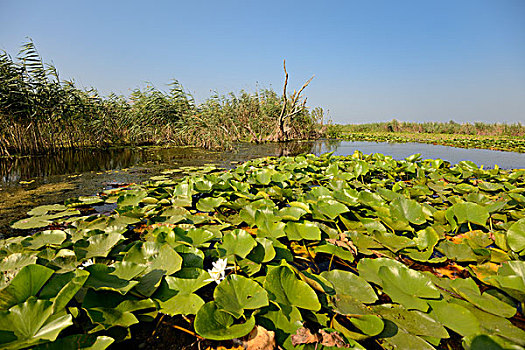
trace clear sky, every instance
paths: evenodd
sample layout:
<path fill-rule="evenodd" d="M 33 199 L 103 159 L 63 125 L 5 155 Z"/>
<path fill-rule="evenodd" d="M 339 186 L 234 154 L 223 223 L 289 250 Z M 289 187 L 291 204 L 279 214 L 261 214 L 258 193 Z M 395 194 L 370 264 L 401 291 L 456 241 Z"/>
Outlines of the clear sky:
<path fill-rule="evenodd" d="M 223 93 L 242 90 L 254 91 L 258 85 L 281 91 L 283 82 L 282 59 L 286 58 L 291 88 L 299 88 L 312 74 L 317 75 L 306 91 L 310 106 L 323 106 L 336 123 L 357 123 L 397 119 L 403 121 L 446 121 L 525 122 L 525 0 L 487 0 L 297 1 L 228 1 L 144 1 L 0 0 L 0 48 L 15 56 L 27 36 L 33 39 L 45 61 L 52 61 L 65 79 L 73 78 L 79 86 L 96 88 L 104 94 L 111 92 L 128 95 L 131 90 L 150 82 L 163 90 L 171 79 L 176 78 L 201 102 L 215 91 Z"/>

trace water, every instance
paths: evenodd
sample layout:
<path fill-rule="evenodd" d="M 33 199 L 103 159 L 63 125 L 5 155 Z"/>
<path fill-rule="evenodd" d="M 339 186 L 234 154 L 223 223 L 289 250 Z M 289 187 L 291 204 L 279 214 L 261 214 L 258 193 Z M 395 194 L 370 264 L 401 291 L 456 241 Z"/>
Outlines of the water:
<path fill-rule="evenodd" d="M 358 142 L 321 140 L 312 142 L 292 142 L 280 144 L 239 144 L 229 151 L 212 151 L 189 147 L 162 148 L 158 147 L 132 148 L 105 150 L 92 150 L 66 151 L 46 156 L 21 158 L 10 160 L 0 158 L 0 238 L 3 234 L 10 235 L 9 223 L 23 217 L 30 208 L 39 205 L 58 203 L 72 197 L 96 194 L 114 183 L 127 183 L 140 182 L 158 174 L 163 170 L 187 166 L 197 166 L 213 164 L 228 168 L 240 162 L 257 157 L 291 155 L 306 153 L 320 154 L 333 151 L 337 155 L 349 155 L 359 150 L 366 154 L 371 153 L 382 153 L 400 160 L 416 153 L 421 153 L 423 158 L 441 158 L 454 164 L 462 160 L 470 160 L 487 168 L 492 168 L 496 164 L 502 168 L 525 168 L 525 154 L 477 149 L 465 149 L 427 144 L 411 143 L 396 144 L 392 143 Z"/>
<path fill-rule="evenodd" d="M 525 169 L 525 153 L 509 152 L 498 151 L 483 149 L 471 149 L 419 143 L 390 143 L 362 142 L 358 141 L 352 142 L 348 141 L 344 141 L 336 144 L 322 144 L 321 152 L 335 151 L 334 155 L 347 155 L 351 154 L 357 149 L 361 151 L 365 154 L 374 153 L 380 153 L 391 156 L 395 159 L 403 159 L 413 154 L 420 153 L 424 159 L 435 159 L 439 158 L 448 161 L 452 164 L 456 164 L 460 161 L 469 160 L 485 168 L 492 168 L 496 165 L 504 169 Z"/>

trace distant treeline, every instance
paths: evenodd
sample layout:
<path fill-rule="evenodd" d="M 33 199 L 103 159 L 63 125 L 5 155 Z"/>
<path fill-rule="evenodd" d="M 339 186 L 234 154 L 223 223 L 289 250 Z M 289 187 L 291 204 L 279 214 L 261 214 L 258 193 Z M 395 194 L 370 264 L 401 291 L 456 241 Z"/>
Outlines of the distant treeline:
<path fill-rule="evenodd" d="M 302 99 L 282 96 L 270 89 L 263 89 L 253 93 L 242 91 L 238 94 L 231 93 L 225 96 L 215 95 L 198 105 L 192 96 L 175 79 L 167 92 L 150 86 L 134 90 L 129 97 L 112 94 L 103 98 L 95 89 L 80 89 L 71 81 L 62 80 L 54 66 L 43 62 L 33 43 L 29 42 L 24 45 L 15 59 L 5 52 L 0 53 L 0 155 L 44 153 L 63 148 L 92 147 L 104 147 L 120 145 L 166 144 L 199 146 L 208 148 L 223 147 L 234 141 L 248 141 L 257 142 L 317 138 L 322 132 L 323 108 L 308 109 Z"/>
<path fill-rule="evenodd" d="M 525 137 L 525 126 L 520 123 L 507 124 L 503 123 L 484 123 L 480 122 L 470 123 L 459 123 L 451 121 L 445 123 L 441 122 L 403 122 L 393 119 L 392 121 L 375 123 L 359 124 L 335 125 L 331 127 L 331 133 L 366 132 L 417 133 L 448 134 L 480 135 L 495 136 L 504 136 Z"/>

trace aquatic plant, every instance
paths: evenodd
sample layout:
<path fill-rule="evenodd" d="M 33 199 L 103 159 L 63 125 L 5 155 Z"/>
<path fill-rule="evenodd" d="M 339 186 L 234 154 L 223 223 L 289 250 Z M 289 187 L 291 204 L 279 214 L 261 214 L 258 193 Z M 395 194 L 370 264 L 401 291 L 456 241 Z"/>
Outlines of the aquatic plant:
<path fill-rule="evenodd" d="M 525 153 L 525 139 L 505 136 L 478 136 L 472 135 L 450 134 L 411 133 L 368 132 L 358 132 L 346 133 L 342 131 L 345 127 L 336 127 L 330 127 L 327 133 L 336 138 L 351 141 L 388 142 L 400 143 L 413 142 L 464 148 L 476 148 Z"/>
<path fill-rule="evenodd" d="M 496 349 L 525 347 L 523 311 L 525 283 L 525 171 L 483 170 L 467 160 L 452 166 L 443 160 L 423 160 L 418 154 L 399 161 L 380 154 L 364 155 L 358 152 L 348 157 L 306 155 L 252 160 L 226 172 L 213 166 L 181 169 L 191 174 L 182 178 L 179 171 L 169 171 L 142 184 L 107 190 L 95 196 L 73 198 L 62 204 L 33 208 L 27 217 L 12 224 L 24 235 L 5 239 L 0 250 L 0 269 L 4 277 L 0 290 L 0 340 L 2 348 L 36 347 L 47 348 L 74 341 L 82 348 L 96 345 L 98 349 L 138 336 L 137 325 L 147 324 L 193 335 L 193 342 L 215 347 L 228 341 L 243 345 L 254 331 L 285 349 L 327 349 L 336 347 L 433 349 L 437 348 Z M 90 207 L 105 204 L 116 208 L 109 215 L 99 214 Z M 209 272 L 218 273 L 219 279 L 212 279 Z"/>

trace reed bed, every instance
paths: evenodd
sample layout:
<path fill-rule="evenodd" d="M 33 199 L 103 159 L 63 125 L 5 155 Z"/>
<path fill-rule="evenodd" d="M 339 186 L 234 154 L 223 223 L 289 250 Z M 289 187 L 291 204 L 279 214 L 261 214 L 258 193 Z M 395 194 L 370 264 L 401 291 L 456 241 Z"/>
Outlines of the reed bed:
<path fill-rule="evenodd" d="M 44 153 L 66 148 L 99 147 L 156 144 L 191 145 L 208 148 L 225 147 L 236 141 L 265 142 L 273 139 L 283 120 L 287 122 L 279 140 L 318 138 L 322 134 L 323 111 L 320 107 L 310 110 L 304 103 L 297 109 L 292 98 L 281 96 L 271 89 L 262 89 L 253 93 L 242 91 L 238 94 L 214 95 L 199 105 L 177 80 L 173 80 L 166 91 L 151 86 L 133 91 L 129 97 L 115 95 L 101 96 L 96 89 L 80 89 L 72 81 L 62 80 L 54 66 L 43 61 L 33 42 L 24 44 L 14 60 L 7 52 L 0 53 L 0 156 L 22 155 Z M 287 110 L 294 110 L 288 119 L 281 113 Z"/>
<path fill-rule="evenodd" d="M 360 124 L 334 125 L 331 130 L 332 133 L 366 133 L 381 132 L 421 134 L 419 133 L 439 134 L 476 135 L 481 136 L 496 136 L 525 137 L 525 126 L 519 122 L 510 124 L 504 123 L 485 123 L 481 122 L 467 123 L 458 123 L 452 120 L 448 122 L 403 122 L 393 119 L 392 121 L 384 122 Z"/>

